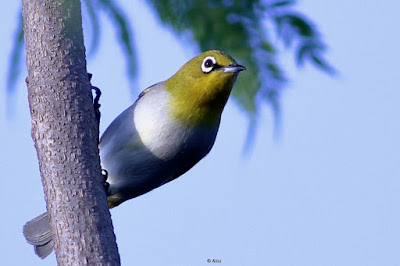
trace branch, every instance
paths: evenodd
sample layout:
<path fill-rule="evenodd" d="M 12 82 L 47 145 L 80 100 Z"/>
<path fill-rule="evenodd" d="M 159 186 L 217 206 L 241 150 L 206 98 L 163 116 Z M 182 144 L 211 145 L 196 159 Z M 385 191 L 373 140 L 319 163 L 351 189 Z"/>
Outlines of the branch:
<path fill-rule="evenodd" d="M 86 72 L 85 48 L 83 44 L 83 39 L 80 0 L 22 0 L 28 74 L 28 92 L 32 123 L 32 135 L 37 152 L 47 206 L 49 212 L 58 265 L 119 265 L 120 263 L 105 193 L 101 183 L 102 179 L 98 151 L 98 128 L 92 103 L 91 89 Z"/>

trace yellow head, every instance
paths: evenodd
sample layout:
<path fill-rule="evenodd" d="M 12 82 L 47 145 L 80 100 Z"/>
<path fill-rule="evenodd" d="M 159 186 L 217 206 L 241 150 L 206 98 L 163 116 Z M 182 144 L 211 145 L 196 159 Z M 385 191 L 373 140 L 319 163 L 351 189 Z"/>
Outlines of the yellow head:
<path fill-rule="evenodd" d="M 242 66 L 237 64 L 235 60 L 227 54 L 216 50 L 212 50 L 203 53 L 193 58 L 180 68 L 178 72 L 169 79 L 165 81 L 165 88 L 171 95 L 171 99 L 169 103 L 172 118 L 182 123 L 193 126 L 200 125 L 214 125 L 219 123 L 221 114 L 229 96 L 237 75 L 241 71 L 246 69 Z"/>

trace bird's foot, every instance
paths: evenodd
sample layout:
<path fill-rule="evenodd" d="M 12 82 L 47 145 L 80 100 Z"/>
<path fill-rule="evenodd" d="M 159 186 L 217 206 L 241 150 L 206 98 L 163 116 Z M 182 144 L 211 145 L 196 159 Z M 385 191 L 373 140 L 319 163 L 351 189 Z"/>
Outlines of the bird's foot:
<path fill-rule="evenodd" d="M 110 194 L 110 189 L 109 191 L 110 185 L 107 181 L 108 176 L 108 172 L 104 169 L 102 169 L 102 173 L 103 179 L 102 184 L 105 190 L 107 196 L 111 195 Z"/>
<path fill-rule="evenodd" d="M 100 124 L 100 116 L 101 118 L 100 107 L 99 101 L 101 94 L 101 90 L 97 87 L 91 85 L 92 90 L 94 90 L 96 95 L 93 102 L 93 106 L 95 111 L 96 121 L 97 119 L 98 124 Z M 91 73 L 88 73 L 89 82 L 91 81 L 92 75 Z"/>

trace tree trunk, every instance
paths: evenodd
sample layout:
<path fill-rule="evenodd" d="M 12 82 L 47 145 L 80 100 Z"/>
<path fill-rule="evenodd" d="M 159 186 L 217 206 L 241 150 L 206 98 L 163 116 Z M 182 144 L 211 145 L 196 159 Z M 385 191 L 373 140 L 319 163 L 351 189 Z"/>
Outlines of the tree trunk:
<path fill-rule="evenodd" d="M 93 109 L 91 89 L 86 70 L 85 50 L 83 40 L 80 0 L 22 0 L 28 74 L 28 88 L 29 102 L 32 120 L 32 136 L 36 147 L 48 211 L 50 215 L 58 265 L 119 265 L 120 261 L 105 193 L 101 183 L 102 179 L 98 151 L 98 127 Z"/>

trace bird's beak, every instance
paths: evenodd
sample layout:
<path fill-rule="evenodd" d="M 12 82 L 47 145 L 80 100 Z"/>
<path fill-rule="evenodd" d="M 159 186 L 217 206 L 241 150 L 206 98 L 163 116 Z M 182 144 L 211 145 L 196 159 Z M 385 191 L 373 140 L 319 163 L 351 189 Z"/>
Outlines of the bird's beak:
<path fill-rule="evenodd" d="M 230 65 L 223 67 L 224 74 L 225 73 L 237 73 L 241 71 L 246 70 L 246 68 L 244 66 L 236 64 L 237 65 Z"/>

